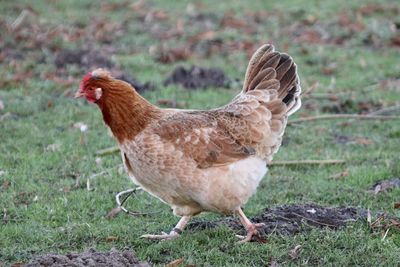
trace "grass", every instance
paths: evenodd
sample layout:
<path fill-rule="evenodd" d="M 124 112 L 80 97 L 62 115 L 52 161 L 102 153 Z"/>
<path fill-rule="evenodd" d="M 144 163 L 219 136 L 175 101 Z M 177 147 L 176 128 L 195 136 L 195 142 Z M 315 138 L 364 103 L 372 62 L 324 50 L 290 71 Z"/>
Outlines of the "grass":
<path fill-rule="evenodd" d="M 338 231 L 316 229 L 311 232 L 292 236 L 270 235 L 268 244 L 252 244 L 235 245 L 234 232 L 227 228 L 193 231 L 187 231 L 177 240 L 159 243 L 138 239 L 143 233 L 157 233 L 168 230 L 177 222 L 169 207 L 144 193 L 129 201 L 128 207 L 137 210 L 160 211 L 157 215 L 133 218 L 122 214 L 109 221 L 103 216 L 115 206 L 114 197 L 116 193 L 133 186 L 126 175 L 114 167 L 122 162 L 118 154 L 103 157 L 100 165 L 95 162 L 95 151 L 115 145 L 115 141 L 108 136 L 99 111 L 95 106 L 71 98 L 64 92 L 76 89 L 83 72 L 79 68 L 67 66 L 65 71 L 76 80 L 73 84 L 63 85 L 43 76 L 54 71 L 53 57 L 61 49 L 75 49 L 85 45 L 85 38 L 70 42 L 58 37 L 39 47 L 29 48 L 24 42 L 16 42 L 15 36 L 4 28 L 3 47 L 13 47 L 24 55 L 22 60 L 7 58 L 0 65 L 0 98 L 5 107 L 0 113 L 0 206 L 0 266 L 18 262 L 26 262 L 35 256 L 51 252 L 63 253 L 94 248 L 107 251 L 113 247 L 134 249 L 140 259 L 161 265 L 182 257 L 186 263 L 198 266 L 263 266 L 275 261 L 283 266 L 302 265 L 342 266 L 396 266 L 400 261 L 400 231 L 391 230 L 383 242 L 381 233 L 371 233 L 366 222 L 358 222 Z M 123 6 L 106 11 L 89 1 L 36 1 L 34 7 L 29 0 L 0 2 L 0 11 L 4 16 L 2 21 L 13 22 L 23 8 L 31 7 L 44 25 L 74 27 L 78 24 L 88 28 L 96 19 L 111 22 L 126 21 L 125 34 L 111 44 L 115 49 L 112 60 L 141 81 L 152 81 L 156 86 L 156 90 L 144 92 L 144 96 L 154 103 L 159 99 L 171 98 L 184 103 L 187 108 L 210 108 L 225 104 L 239 91 L 240 87 L 229 89 L 210 88 L 205 90 L 189 91 L 177 86 L 162 87 L 162 82 L 177 64 L 221 67 L 228 77 L 242 79 L 248 60 L 244 51 L 193 57 L 181 62 L 163 65 L 155 61 L 149 50 L 149 46 L 162 44 L 172 47 L 184 44 L 186 37 L 201 32 L 202 28 L 191 24 L 190 10 L 213 15 L 220 20 L 225 12 L 232 12 L 239 19 L 251 12 L 264 10 L 270 12 L 257 27 L 257 34 L 243 33 L 243 29 L 228 27 L 217 30 L 223 41 L 273 41 L 277 48 L 289 52 L 298 64 L 304 90 L 314 81 L 320 82 L 315 94 L 331 92 L 338 95 L 340 104 L 350 99 L 348 111 L 360 112 L 359 102 L 389 106 L 399 104 L 399 48 L 390 44 L 391 32 L 387 26 L 390 22 L 398 27 L 399 19 L 389 11 L 400 7 L 397 3 L 389 1 L 375 1 L 390 10 L 376 11 L 361 18 L 365 28 L 359 32 L 349 32 L 345 26 L 338 26 L 339 13 L 344 10 L 351 12 L 367 5 L 367 1 L 338 1 L 282 1 L 269 3 L 240 1 L 216 4 L 205 0 L 198 4 L 187 2 L 152 1 L 149 5 L 153 10 L 163 10 L 169 15 L 165 21 L 151 21 L 147 26 L 138 19 L 137 12 Z M 373 196 L 367 192 L 375 182 L 400 176 L 398 143 L 400 134 L 400 123 L 396 121 L 333 121 L 329 120 L 304 123 L 287 127 L 285 136 L 289 143 L 281 148 L 275 159 L 282 160 L 339 158 L 347 160 L 345 165 L 272 167 L 245 208 L 249 216 L 255 215 L 266 207 L 291 203 L 315 202 L 322 205 L 341 206 L 355 206 L 400 217 L 400 211 L 393 208 L 393 203 L 400 201 L 400 188 Z M 294 33 L 284 34 L 280 29 L 313 16 L 335 37 L 346 36 L 345 44 L 293 42 Z M 169 29 L 174 26 L 175 20 L 183 10 L 187 10 L 183 18 L 186 24 L 183 37 L 158 40 L 150 30 L 152 25 Z M 309 98 L 304 101 L 303 109 L 293 117 L 328 113 L 327 108 L 335 105 L 330 100 Z M 372 144 L 340 144 L 334 139 L 337 135 L 367 138 Z M 92 184 L 94 191 L 87 191 L 84 184 L 88 176 L 109 169 L 109 173 L 97 177 Z M 90 127 L 84 137 L 86 142 L 81 144 L 81 132 L 72 125 L 80 120 Z M 287 255 L 298 243 L 304 247 L 298 259 L 292 259 Z M 320 70 L 332 62 L 338 65 L 331 75 L 325 74 Z M 347 169 L 350 175 L 336 181 L 328 177 Z M 398 81 L 394 88 L 381 84 L 389 79 Z M 205 214 L 199 218 L 213 220 L 219 215 Z M 73 189 L 77 177 L 81 177 L 81 187 Z M 19 72 L 25 75 L 22 80 L 12 80 Z M 117 236 L 119 240 L 108 242 L 107 236 Z M 110 44 L 93 42 L 94 48 Z M 47 147 L 55 143 L 59 148 L 53 151 Z M 371 35 L 378 43 L 367 43 Z"/>

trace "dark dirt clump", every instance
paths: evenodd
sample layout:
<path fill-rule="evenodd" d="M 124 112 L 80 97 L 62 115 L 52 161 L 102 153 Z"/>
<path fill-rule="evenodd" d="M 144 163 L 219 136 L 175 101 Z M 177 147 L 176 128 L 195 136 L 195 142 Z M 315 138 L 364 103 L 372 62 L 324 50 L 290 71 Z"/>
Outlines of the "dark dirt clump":
<path fill-rule="evenodd" d="M 73 267 L 94 266 L 98 267 L 115 266 L 119 267 L 132 266 L 143 267 L 152 266 L 147 262 L 140 262 L 136 257 L 132 251 L 120 251 L 112 250 L 109 252 L 97 252 L 94 250 L 90 250 L 83 253 L 69 253 L 65 255 L 48 254 L 43 256 L 40 256 L 34 259 L 29 263 L 22 266 L 28 267 L 51 266 L 69 266 Z"/>
<path fill-rule="evenodd" d="M 349 99 L 347 99 L 343 101 L 334 101 L 334 102 L 327 105 L 322 106 L 321 109 L 323 112 L 330 113 L 341 113 L 339 114 L 352 113 L 365 114 L 381 109 L 383 106 L 383 104 L 379 102 L 373 101 L 356 101 Z"/>
<path fill-rule="evenodd" d="M 220 87 L 229 88 L 231 82 L 226 76 L 222 70 L 217 68 L 202 68 L 197 66 L 193 66 L 188 69 L 182 66 L 178 66 L 172 73 L 164 82 L 165 86 L 172 84 L 181 84 L 184 88 L 188 89 L 192 89 L 212 87 Z"/>
<path fill-rule="evenodd" d="M 310 230 L 312 227 L 338 229 L 346 225 L 347 222 L 353 222 L 367 217 L 367 212 L 361 209 L 352 207 L 339 207 L 337 208 L 320 206 L 316 204 L 309 204 L 285 205 L 266 209 L 259 215 L 250 219 L 255 223 L 264 223 L 263 231 L 265 234 L 276 233 L 291 235 Z M 238 219 L 230 218 L 226 218 L 215 222 L 205 222 L 199 221 L 190 223 L 188 226 L 189 229 L 197 229 L 214 228 L 221 225 L 225 225 L 244 234 L 244 230 Z"/>
<path fill-rule="evenodd" d="M 114 63 L 112 62 L 105 56 L 99 51 L 87 49 L 79 49 L 75 50 L 64 50 L 58 53 L 55 59 L 55 64 L 57 68 L 62 68 L 69 64 L 74 64 L 80 67 L 87 68 L 98 68 L 100 67 L 110 69 L 115 67 Z"/>
<path fill-rule="evenodd" d="M 109 70 L 115 78 L 123 80 L 131 84 L 136 90 L 140 92 L 153 89 L 154 86 L 148 82 L 143 84 L 138 81 L 133 77 L 123 71 L 110 60 L 108 56 L 100 51 L 91 49 L 78 49 L 76 50 L 64 50 L 58 53 L 56 56 L 54 63 L 58 69 L 63 69 L 67 65 L 75 65 L 87 72 L 97 68 L 103 68 Z"/>

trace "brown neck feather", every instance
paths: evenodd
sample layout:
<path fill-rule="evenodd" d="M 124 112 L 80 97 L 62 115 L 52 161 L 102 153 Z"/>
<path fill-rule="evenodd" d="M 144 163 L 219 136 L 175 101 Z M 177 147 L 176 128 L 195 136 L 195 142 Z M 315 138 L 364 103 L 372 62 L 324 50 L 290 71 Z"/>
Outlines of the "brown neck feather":
<path fill-rule="evenodd" d="M 102 111 L 104 121 L 110 128 L 119 143 L 121 143 L 126 139 L 131 140 L 139 133 L 153 120 L 159 118 L 161 114 L 158 108 L 154 106 L 142 97 L 128 84 L 119 80 L 115 80 L 115 82 L 111 83 L 108 87 L 103 89 L 103 94 L 101 98 L 97 103 Z"/>

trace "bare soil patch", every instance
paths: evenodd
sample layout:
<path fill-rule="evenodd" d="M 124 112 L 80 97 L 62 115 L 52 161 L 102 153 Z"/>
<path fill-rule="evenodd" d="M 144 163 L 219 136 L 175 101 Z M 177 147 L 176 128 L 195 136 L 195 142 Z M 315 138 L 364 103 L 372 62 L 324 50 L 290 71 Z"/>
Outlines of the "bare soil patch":
<path fill-rule="evenodd" d="M 37 257 L 32 260 L 27 264 L 22 266 L 28 267 L 51 266 L 66 266 L 77 267 L 90 266 L 103 267 L 110 266 L 123 267 L 132 266 L 139 267 L 143 267 L 152 266 L 147 262 L 140 262 L 136 257 L 132 251 L 120 251 L 112 250 L 109 252 L 98 252 L 94 250 L 90 250 L 82 253 L 69 253 L 64 255 L 50 254 L 45 255 Z"/>
<path fill-rule="evenodd" d="M 321 228 L 338 229 L 343 227 L 349 222 L 354 222 L 359 220 L 363 220 L 367 218 L 367 211 L 359 208 L 351 207 L 326 207 L 311 203 L 306 204 L 284 205 L 266 209 L 259 215 L 250 219 L 255 223 L 264 223 L 265 225 L 262 230 L 264 234 L 278 233 L 280 234 L 293 235 L 302 232 L 311 230 L 313 228 Z M 195 221 L 189 224 L 187 228 L 192 230 L 199 229 L 214 228 L 223 225 L 225 225 L 244 235 L 244 230 L 238 219 L 230 217 L 215 222 Z"/>
<path fill-rule="evenodd" d="M 177 84 L 181 84 L 184 88 L 188 89 L 192 89 L 212 87 L 219 87 L 230 88 L 230 81 L 222 70 L 218 68 L 202 68 L 197 66 L 193 66 L 190 68 L 186 68 L 182 66 L 178 66 L 164 82 L 164 85 Z"/>

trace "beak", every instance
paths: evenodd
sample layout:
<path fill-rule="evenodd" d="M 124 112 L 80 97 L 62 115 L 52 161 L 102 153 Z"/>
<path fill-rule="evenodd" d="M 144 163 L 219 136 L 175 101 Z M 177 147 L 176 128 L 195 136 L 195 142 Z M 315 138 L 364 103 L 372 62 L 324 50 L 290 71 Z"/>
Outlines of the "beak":
<path fill-rule="evenodd" d="M 79 98 L 85 96 L 85 94 L 80 90 L 79 90 L 75 93 L 74 98 Z"/>

